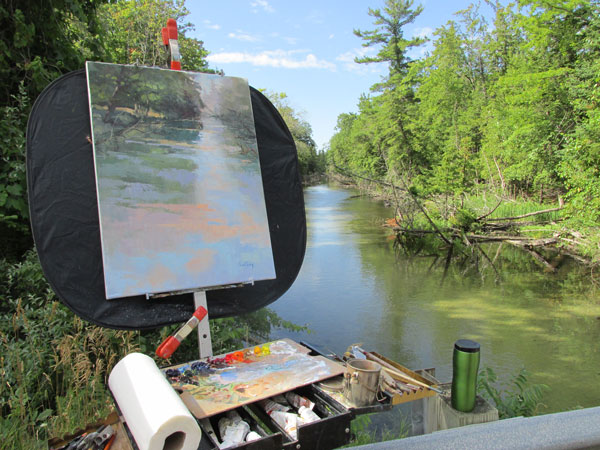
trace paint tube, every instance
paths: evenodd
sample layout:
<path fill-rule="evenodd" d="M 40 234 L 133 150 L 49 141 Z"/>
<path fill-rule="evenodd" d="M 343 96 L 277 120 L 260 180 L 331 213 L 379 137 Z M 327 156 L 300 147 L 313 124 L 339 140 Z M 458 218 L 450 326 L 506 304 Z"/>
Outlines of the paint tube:
<path fill-rule="evenodd" d="M 272 412 L 277 411 L 282 412 L 286 412 L 290 410 L 289 406 L 285 406 L 268 399 L 266 399 L 258 402 L 260 406 L 264 409 L 267 414 L 271 415 Z"/>
<path fill-rule="evenodd" d="M 298 416 L 292 413 L 280 411 L 273 411 L 269 414 L 272 419 L 284 429 L 287 434 L 291 436 L 294 440 L 297 439 L 297 428 Z"/>
<path fill-rule="evenodd" d="M 246 435 L 245 441 L 248 442 L 254 441 L 262 438 L 262 436 L 256 432 L 254 431 L 250 431 L 247 436 Z"/>
<path fill-rule="evenodd" d="M 315 405 L 312 401 L 295 393 L 290 391 L 285 394 L 285 397 L 290 404 L 297 409 L 303 406 L 312 410 Z"/>
<path fill-rule="evenodd" d="M 300 425 L 318 421 L 321 419 L 313 410 L 309 408 L 304 406 L 300 406 L 299 410 L 298 410 L 300 418 Z"/>
<path fill-rule="evenodd" d="M 237 445 L 242 442 L 243 442 L 250 429 L 250 427 L 248 423 L 242 420 L 238 413 L 234 411 L 229 411 L 226 417 L 222 417 L 218 422 L 219 433 L 223 442 L 218 447 L 222 449 Z"/>
<path fill-rule="evenodd" d="M 286 407 L 288 403 L 285 396 L 281 394 L 280 394 L 270 397 L 270 400 L 280 404 L 282 405 L 286 405 Z"/>

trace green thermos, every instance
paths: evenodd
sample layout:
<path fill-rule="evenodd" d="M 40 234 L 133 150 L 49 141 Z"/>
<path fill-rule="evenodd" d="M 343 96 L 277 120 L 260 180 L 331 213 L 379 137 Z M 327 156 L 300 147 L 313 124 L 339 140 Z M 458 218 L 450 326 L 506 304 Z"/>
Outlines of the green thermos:
<path fill-rule="evenodd" d="M 480 344 L 471 340 L 462 339 L 455 342 L 453 354 L 453 373 L 451 393 L 451 404 L 454 409 L 464 412 L 470 412 L 474 409 L 475 405 L 477 381 L 477 377 L 480 359 Z"/>

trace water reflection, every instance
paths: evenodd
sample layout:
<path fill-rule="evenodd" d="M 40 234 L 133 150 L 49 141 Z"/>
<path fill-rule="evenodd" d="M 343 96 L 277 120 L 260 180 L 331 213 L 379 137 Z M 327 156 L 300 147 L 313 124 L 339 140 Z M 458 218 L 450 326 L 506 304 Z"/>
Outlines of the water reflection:
<path fill-rule="evenodd" d="M 574 265 L 563 264 L 556 273 L 546 273 L 527 255 L 506 245 L 501 249 L 494 263 L 503 280 L 498 284 L 492 267 L 480 263 L 478 270 L 468 270 L 468 265 L 452 264 L 443 283 L 444 262 L 432 265 L 433 257 L 406 257 L 395 250 L 386 230 L 380 226 L 383 219 L 393 214 L 379 202 L 354 196 L 354 192 L 327 186 L 306 188 L 305 195 L 309 237 L 305 261 L 297 280 L 287 293 L 271 307 L 284 318 L 300 324 L 308 324 L 313 333 L 306 335 L 288 335 L 295 339 L 318 343 L 340 355 L 350 344 L 360 342 L 368 349 L 374 349 L 412 368 L 436 367 L 440 380 L 451 380 L 452 343 L 459 338 L 472 338 L 482 344 L 482 367 L 491 366 L 502 380 L 509 380 L 522 366 L 532 373 L 532 382 L 548 384 L 552 390 L 545 396 L 546 412 L 600 405 L 600 297 Z M 497 247 L 485 247 L 487 255 L 496 255 Z"/>

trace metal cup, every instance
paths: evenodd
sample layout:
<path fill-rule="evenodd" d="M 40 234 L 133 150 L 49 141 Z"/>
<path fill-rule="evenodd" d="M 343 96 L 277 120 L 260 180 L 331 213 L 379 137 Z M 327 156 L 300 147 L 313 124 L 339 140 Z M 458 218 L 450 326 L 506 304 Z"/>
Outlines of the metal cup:
<path fill-rule="evenodd" d="M 381 366 L 376 362 L 360 359 L 347 360 L 346 367 L 346 372 L 344 376 L 344 394 L 348 400 L 358 407 L 368 406 L 375 403 L 379 389 Z"/>

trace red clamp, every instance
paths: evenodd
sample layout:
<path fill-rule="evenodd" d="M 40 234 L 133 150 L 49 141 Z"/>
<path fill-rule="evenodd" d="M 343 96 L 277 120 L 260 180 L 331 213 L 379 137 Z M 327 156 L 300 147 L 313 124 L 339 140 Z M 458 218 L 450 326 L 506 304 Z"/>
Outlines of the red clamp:
<path fill-rule="evenodd" d="M 162 28 L 162 36 L 163 44 L 168 48 L 170 56 L 170 68 L 173 70 L 181 70 L 181 58 L 179 50 L 178 39 L 177 25 L 175 19 L 169 18 L 167 21 L 167 26 Z"/>
<path fill-rule="evenodd" d="M 193 314 L 193 316 L 188 320 L 184 326 L 179 329 L 176 333 L 166 338 L 159 346 L 156 350 L 156 355 L 161 358 L 167 359 L 173 354 L 180 344 L 183 339 L 190 333 L 207 314 L 207 310 L 201 305 Z"/>

